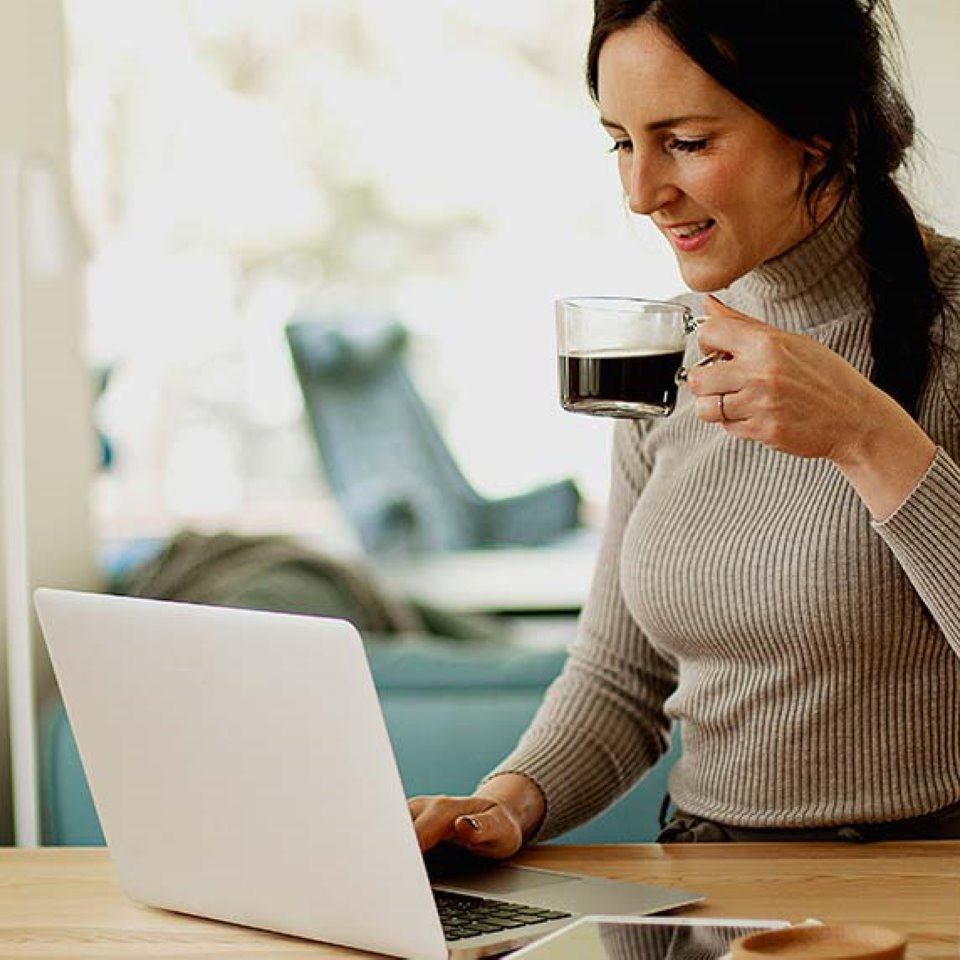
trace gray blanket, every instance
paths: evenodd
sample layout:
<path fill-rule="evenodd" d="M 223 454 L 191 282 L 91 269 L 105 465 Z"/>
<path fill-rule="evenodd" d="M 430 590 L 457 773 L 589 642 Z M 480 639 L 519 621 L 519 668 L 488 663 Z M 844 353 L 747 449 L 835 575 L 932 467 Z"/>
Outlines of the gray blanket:
<path fill-rule="evenodd" d="M 247 536 L 229 533 L 207 535 L 184 530 L 173 537 L 161 552 L 125 574 L 113 587 L 115 592 L 133 596 L 349 619 L 362 633 L 381 635 L 424 633 L 456 639 L 479 640 L 503 639 L 509 632 L 503 623 L 492 618 L 459 614 L 391 594 L 365 566 L 321 553 L 290 538 L 278 536 Z"/>

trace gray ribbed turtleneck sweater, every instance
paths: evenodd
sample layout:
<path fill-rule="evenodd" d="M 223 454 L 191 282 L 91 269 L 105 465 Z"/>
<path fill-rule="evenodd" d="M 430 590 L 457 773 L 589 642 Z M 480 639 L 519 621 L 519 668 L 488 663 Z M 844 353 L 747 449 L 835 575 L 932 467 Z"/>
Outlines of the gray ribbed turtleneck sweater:
<path fill-rule="evenodd" d="M 939 447 L 936 459 L 918 486 L 890 518 L 878 524 L 831 462 L 787 456 L 697 420 L 688 394 L 668 420 L 616 424 L 608 515 L 593 584 L 567 664 L 517 748 L 495 772 L 520 771 L 541 785 L 548 810 L 536 840 L 548 839 L 594 816 L 632 786 L 664 750 L 671 721 L 682 721 L 683 752 L 670 777 L 670 796 L 683 811 L 741 827 L 797 827 L 891 820 L 929 812 L 960 800 L 960 420 L 944 396 L 947 391 L 960 403 L 956 380 L 936 368 L 922 402 L 920 422 Z M 841 355 L 865 375 L 870 371 L 869 310 L 863 273 L 854 250 L 860 221 L 851 202 L 801 245 L 743 277 L 718 297 L 729 306 L 782 328 L 807 334 Z M 935 276 L 951 303 L 960 308 L 960 243 L 931 235 L 930 247 Z M 947 320 L 948 341 L 960 344 L 957 320 Z"/>

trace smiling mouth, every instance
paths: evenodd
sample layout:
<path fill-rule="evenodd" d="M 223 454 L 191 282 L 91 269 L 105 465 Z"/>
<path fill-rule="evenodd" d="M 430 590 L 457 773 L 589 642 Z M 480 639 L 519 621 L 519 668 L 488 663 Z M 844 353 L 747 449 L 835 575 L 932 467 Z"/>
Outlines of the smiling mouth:
<path fill-rule="evenodd" d="M 716 221 L 711 218 L 698 223 L 678 224 L 674 226 L 666 226 L 661 228 L 675 249 L 680 253 L 686 255 L 695 255 L 709 247 L 717 227 Z"/>
<path fill-rule="evenodd" d="M 684 227 L 670 228 L 670 233 L 679 239 L 684 240 L 689 240 L 703 233 L 715 224 L 715 220 L 709 219 L 697 224 L 684 225 Z"/>

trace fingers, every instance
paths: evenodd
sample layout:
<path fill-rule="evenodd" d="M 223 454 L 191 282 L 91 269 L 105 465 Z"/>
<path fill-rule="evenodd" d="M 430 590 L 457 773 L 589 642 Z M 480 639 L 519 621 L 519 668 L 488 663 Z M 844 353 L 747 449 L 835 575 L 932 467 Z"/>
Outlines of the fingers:
<path fill-rule="evenodd" d="M 455 838 L 454 823 L 459 817 L 480 815 L 490 804 L 489 800 L 478 801 L 474 798 L 436 796 L 432 797 L 417 797 L 410 801 L 409 806 L 418 840 L 421 850 L 426 851 L 440 843 Z"/>
<path fill-rule="evenodd" d="M 741 411 L 742 403 L 737 393 L 716 393 L 697 397 L 695 401 L 695 414 L 703 421 L 722 425 L 740 422 L 745 419 Z"/>
<path fill-rule="evenodd" d="M 695 400 L 695 412 L 700 419 L 710 423 L 743 425 L 749 418 L 752 409 L 751 402 L 757 399 L 757 383 L 768 386 L 775 381 L 777 366 L 783 358 L 786 334 L 728 307 L 710 296 L 706 306 L 710 317 L 701 324 L 698 331 L 698 342 L 702 353 L 722 353 L 729 359 L 690 368 L 686 383 Z M 742 428 L 732 432 L 742 435 Z"/>
<path fill-rule="evenodd" d="M 745 386 L 745 377 L 742 364 L 738 364 L 735 360 L 720 359 L 708 364 L 691 366 L 687 373 L 686 384 L 691 393 L 696 397 L 705 395 L 736 392 Z"/>
<path fill-rule="evenodd" d="M 518 824 L 505 807 L 495 800 L 483 797 L 457 797 L 436 796 L 414 798 L 408 803 L 420 847 L 424 852 L 443 842 L 454 842 L 477 854 L 497 858 L 510 856 L 518 850 L 522 842 L 522 835 Z"/>

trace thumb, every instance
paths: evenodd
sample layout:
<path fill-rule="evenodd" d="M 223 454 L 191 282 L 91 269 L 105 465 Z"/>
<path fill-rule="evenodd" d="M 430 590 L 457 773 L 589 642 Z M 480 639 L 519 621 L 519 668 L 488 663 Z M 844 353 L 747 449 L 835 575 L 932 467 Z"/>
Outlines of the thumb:
<path fill-rule="evenodd" d="M 762 322 L 743 313 L 725 304 L 712 295 L 708 295 L 705 299 L 705 311 L 710 317 L 728 319 L 741 321 L 749 325 L 764 325 Z"/>
<path fill-rule="evenodd" d="M 520 827 L 502 804 L 497 804 L 484 811 L 465 814 L 457 818 L 453 825 L 456 843 L 472 851 L 490 856 L 509 856 L 521 847 L 522 839 Z"/>
<path fill-rule="evenodd" d="M 702 353 L 717 352 L 734 356 L 744 348 L 754 336 L 757 329 L 766 328 L 765 324 L 724 304 L 712 296 L 707 296 L 705 303 L 705 311 L 708 318 L 701 323 L 697 332 L 698 343 Z"/>

